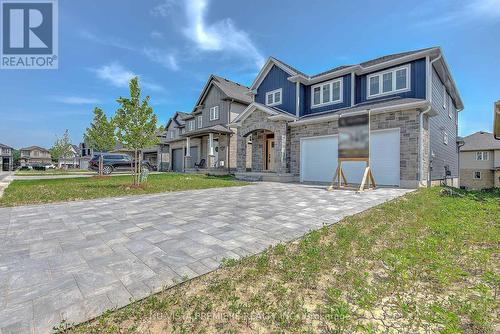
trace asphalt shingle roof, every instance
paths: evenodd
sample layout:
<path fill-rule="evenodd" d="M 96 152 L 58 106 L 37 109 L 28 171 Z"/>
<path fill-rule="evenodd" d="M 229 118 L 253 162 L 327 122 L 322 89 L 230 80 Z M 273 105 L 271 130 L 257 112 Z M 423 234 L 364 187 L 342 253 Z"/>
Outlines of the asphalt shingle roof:
<path fill-rule="evenodd" d="M 500 140 L 495 139 L 492 133 L 487 132 L 483 131 L 479 131 L 463 138 L 465 144 L 461 147 L 461 151 L 488 150 L 500 150 Z"/>
<path fill-rule="evenodd" d="M 251 103 L 253 99 L 248 95 L 250 88 L 242 85 L 233 81 L 229 80 L 219 76 L 213 75 L 214 80 L 214 84 L 219 88 L 229 97 L 242 102 Z"/>

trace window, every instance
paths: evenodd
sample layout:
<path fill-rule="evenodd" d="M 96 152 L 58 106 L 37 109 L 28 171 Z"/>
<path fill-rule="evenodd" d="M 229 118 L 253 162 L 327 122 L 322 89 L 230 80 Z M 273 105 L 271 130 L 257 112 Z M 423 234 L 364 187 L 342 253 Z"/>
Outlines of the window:
<path fill-rule="evenodd" d="M 489 160 L 489 152 L 485 151 L 480 151 L 476 152 L 475 160 L 478 161 L 485 161 Z"/>
<path fill-rule="evenodd" d="M 368 76 L 367 81 L 368 98 L 399 92 L 406 91 L 410 89 L 410 81 L 409 64 L 398 68 L 376 73 Z"/>
<path fill-rule="evenodd" d="M 282 103 L 282 90 L 281 88 L 270 92 L 268 92 L 266 94 L 266 105 L 271 106 L 278 105 Z"/>
<path fill-rule="evenodd" d="M 197 117 L 197 124 L 198 128 L 202 128 L 203 120 L 203 119 L 202 115 L 201 115 Z"/>
<path fill-rule="evenodd" d="M 188 130 L 191 131 L 195 129 L 195 120 L 193 119 L 194 120 L 190 120 L 188 123 Z"/>
<path fill-rule="evenodd" d="M 473 174 L 473 179 L 480 180 L 481 178 L 481 172 L 479 171 L 474 171 Z"/>
<path fill-rule="evenodd" d="M 443 143 L 446 145 L 448 145 L 448 136 L 446 132 L 443 132 Z"/>
<path fill-rule="evenodd" d="M 218 120 L 219 118 L 219 106 L 215 106 L 210 108 L 210 120 Z"/>
<path fill-rule="evenodd" d="M 173 139 L 175 135 L 175 130 L 171 130 L 170 134 L 170 138 Z"/>
<path fill-rule="evenodd" d="M 311 102 L 311 107 L 317 107 L 325 105 L 337 103 L 341 103 L 343 99 L 342 89 L 343 85 L 343 79 L 336 79 L 328 82 L 315 85 L 311 87 L 311 93 L 312 97 Z"/>

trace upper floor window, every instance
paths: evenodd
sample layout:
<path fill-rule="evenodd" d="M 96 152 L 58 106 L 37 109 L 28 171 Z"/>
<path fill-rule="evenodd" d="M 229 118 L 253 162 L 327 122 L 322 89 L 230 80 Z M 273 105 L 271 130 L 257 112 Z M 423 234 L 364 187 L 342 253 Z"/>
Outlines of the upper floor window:
<path fill-rule="evenodd" d="M 268 92 L 266 94 L 266 105 L 268 106 L 272 106 L 282 104 L 282 90 L 281 88 L 270 92 Z"/>
<path fill-rule="evenodd" d="M 203 119 L 202 115 L 199 115 L 197 118 L 197 122 L 198 128 L 202 128 L 203 123 Z"/>
<path fill-rule="evenodd" d="M 170 138 L 173 139 L 175 135 L 175 130 L 171 130 L 170 134 Z"/>
<path fill-rule="evenodd" d="M 367 84 L 368 98 L 395 93 L 398 92 L 406 91 L 410 89 L 410 77 L 409 64 L 404 66 L 400 67 L 381 72 L 376 73 L 368 76 L 367 80 Z"/>
<path fill-rule="evenodd" d="M 190 120 L 188 123 L 188 130 L 191 131 L 195 129 L 195 120 L 193 119 L 194 120 Z"/>
<path fill-rule="evenodd" d="M 315 85 L 311 87 L 311 93 L 312 97 L 311 102 L 311 107 L 316 107 L 336 103 L 341 103 L 343 99 L 342 89 L 343 85 L 343 79 L 337 79 L 335 80 Z"/>
<path fill-rule="evenodd" d="M 475 160 L 478 161 L 485 161 L 489 160 L 489 152 L 485 151 L 478 151 L 477 153 L 476 151 Z"/>
<path fill-rule="evenodd" d="M 215 106 L 210 108 L 210 120 L 218 120 L 219 118 L 219 106 Z"/>
<path fill-rule="evenodd" d="M 446 145 L 448 145 L 448 136 L 446 132 L 443 132 L 443 143 Z"/>

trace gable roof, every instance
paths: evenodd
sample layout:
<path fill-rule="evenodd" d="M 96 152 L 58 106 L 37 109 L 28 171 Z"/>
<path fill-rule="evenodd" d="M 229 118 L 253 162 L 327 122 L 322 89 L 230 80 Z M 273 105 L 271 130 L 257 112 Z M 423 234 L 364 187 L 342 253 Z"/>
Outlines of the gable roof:
<path fill-rule="evenodd" d="M 463 151 L 486 150 L 500 150 L 500 142 L 494 138 L 493 134 L 488 132 L 482 131 L 477 132 L 463 138 L 464 144 L 460 150 Z"/>
<path fill-rule="evenodd" d="M 208 79 L 197 100 L 193 109 L 193 113 L 199 105 L 200 106 L 208 93 L 212 85 L 218 87 L 228 98 L 233 99 L 244 104 L 249 104 L 253 101 L 249 93 L 249 88 L 236 82 L 227 79 L 213 74 L 211 74 Z"/>
<path fill-rule="evenodd" d="M 0 144 L 0 148 L 14 149 L 12 147 L 5 145 L 1 143 Z"/>
<path fill-rule="evenodd" d="M 165 130 L 167 130 L 169 126 L 172 122 L 175 122 L 178 126 L 182 126 L 182 125 L 178 120 L 178 119 L 183 121 L 188 118 L 189 118 L 190 114 L 185 112 L 177 111 L 168 121 L 166 125 Z"/>
<path fill-rule="evenodd" d="M 48 152 L 50 151 L 46 149 L 38 146 L 31 146 L 23 148 L 19 149 L 21 150 L 29 150 L 29 151 L 37 149 L 38 150 L 46 152 Z"/>
<path fill-rule="evenodd" d="M 281 61 L 273 57 L 270 57 L 257 76 L 251 87 L 252 93 L 256 90 L 273 66 L 276 65 L 291 76 L 287 79 L 292 82 L 300 82 L 306 85 L 310 85 L 352 73 L 359 75 L 372 72 L 412 61 L 418 59 L 428 57 L 432 60 L 436 60 L 435 66 L 438 73 L 451 95 L 458 109 L 463 109 L 463 103 L 445 60 L 442 55 L 442 51 L 440 47 L 429 47 L 415 50 L 385 55 L 377 58 L 352 65 L 341 65 L 314 75 L 308 75 Z"/>

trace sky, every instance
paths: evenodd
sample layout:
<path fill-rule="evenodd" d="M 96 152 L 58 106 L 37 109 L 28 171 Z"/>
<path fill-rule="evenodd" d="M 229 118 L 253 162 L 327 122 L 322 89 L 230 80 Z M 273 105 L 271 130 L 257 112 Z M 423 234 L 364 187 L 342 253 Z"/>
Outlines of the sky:
<path fill-rule="evenodd" d="M 139 75 L 143 93 L 150 96 L 154 111 L 163 125 L 177 111 L 191 111 L 209 75 L 213 73 L 249 86 L 268 57 L 273 56 L 311 75 L 341 65 L 358 63 L 388 54 L 440 45 L 465 105 L 459 117 L 459 134 L 464 136 L 480 130 L 491 131 L 494 100 L 500 100 L 500 0 L 364 1 L 300 0 L 256 0 L 250 1 L 209 0 L 59 0 L 59 68 L 55 70 L 0 70 L 0 143 L 18 148 L 31 145 L 50 147 L 67 128 L 74 143 L 78 144 L 91 121 L 93 107 L 98 106 L 112 116 L 118 107 L 116 98 L 128 95 L 128 79 Z"/>

